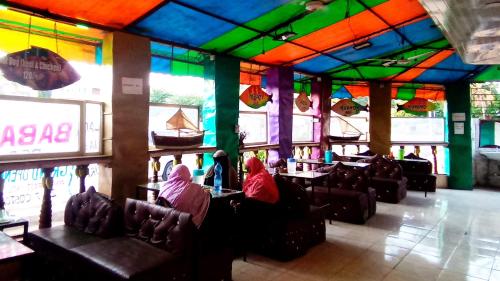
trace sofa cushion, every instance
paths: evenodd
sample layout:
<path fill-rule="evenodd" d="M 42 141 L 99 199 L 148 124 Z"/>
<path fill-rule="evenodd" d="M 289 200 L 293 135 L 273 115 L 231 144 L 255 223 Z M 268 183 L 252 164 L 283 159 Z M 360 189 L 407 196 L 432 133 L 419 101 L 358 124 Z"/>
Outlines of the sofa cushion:
<path fill-rule="evenodd" d="M 36 230 L 28 234 L 30 242 L 34 248 L 43 247 L 56 246 L 62 249 L 70 249 L 78 246 L 101 241 L 105 239 L 98 236 L 85 233 L 75 228 L 66 226 L 58 226 L 54 227 Z"/>
<path fill-rule="evenodd" d="M 96 192 L 94 187 L 90 187 L 86 192 L 81 193 L 71 196 L 66 205 L 64 217 L 64 221 L 67 226 L 73 227 L 85 233 L 97 235 L 104 237 L 109 237 L 116 236 L 122 233 L 123 229 L 122 225 L 123 219 L 121 208 L 111 200 L 104 195 Z"/>
<path fill-rule="evenodd" d="M 155 277 L 161 276 L 160 280 L 185 280 L 188 276 L 188 266 L 190 263 L 174 256 L 166 251 L 157 248 L 145 242 L 136 239 L 124 237 L 118 237 L 74 248 L 70 250 L 80 256 L 88 263 L 94 266 L 90 268 L 97 268 L 121 279 L 130 280 L 154 280 Z"/>
<path fill-rule="evenodd" d="M 134 237 L 149 243 L 155 246 L 163 249 L 175 255 L 183 255 L 192 253 L 193 238 L 195 227 L 191 220 L 191 215 L 173 209 L 160 206 L 143 201 L 127 198 L 125 206 L 125 228 L 126 234 L 130 237 Z"/>

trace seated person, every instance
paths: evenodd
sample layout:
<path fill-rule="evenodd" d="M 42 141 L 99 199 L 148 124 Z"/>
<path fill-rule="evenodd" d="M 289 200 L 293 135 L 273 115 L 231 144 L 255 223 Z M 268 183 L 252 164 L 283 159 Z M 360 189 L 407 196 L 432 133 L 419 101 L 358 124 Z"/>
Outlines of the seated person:
<path fill-rule="evenodd" d="M 226 152 L 222 150 L 218 150 L 213 154 L 214 164 L 208 170 L 206 174 L 205 181 L 205 185 L 214 186 L 215 166 L 218 162 L 222 167 L 222 188 L 231 189 L 238 189 L 238 176 L 236 171 L 231 164 L 231 162 Z"/>
<path fill-rule="evenodd" d="M 248 173 L 245 181 L 243 185 L 243 190 L 246 197 L 257 200 L 263 202 L 272 204 L 276 203 L 279 199 L 279 193 L 277 185 L 272 177 L 265 168 L 262 162 L 256 157 L 251 157 L 246 163 Z"/>
<path fill-rule="evenodd" d="M 205 191 L 199 184 L 193 183 L 191 181 L 191 175 L 189 169 L 184 165 L 181 164 L 174 167 L 167 181 L 163 185 L 160 190 L 159 197 L 165 198 L 173 208 L 183 212 L 190 213 L 192 216 L 193 223 L 199 228 L 203 222 L 208 212 L 210 201 L 210 193 Z"/>

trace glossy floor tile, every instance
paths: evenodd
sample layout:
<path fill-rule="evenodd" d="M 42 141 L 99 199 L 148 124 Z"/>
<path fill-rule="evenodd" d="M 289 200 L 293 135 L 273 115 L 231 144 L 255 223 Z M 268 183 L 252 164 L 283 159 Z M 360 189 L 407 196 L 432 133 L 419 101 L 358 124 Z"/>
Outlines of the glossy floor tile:
<path fill-rule="evenodd" d="M 250 254 L 246 263 L 239 259 L 233 262 L 233 281 L 256 280 L 289 280 L 376 281 L 380 280 L 389 281 L 480 281 L 485 280 L 500 281 L 500 191 L 483 190 L 465 191 L 441 189 L 425 198 L 420 192 L 409 192 L 408 197 L 398 205 L 377 202 L 377 214 L 364 225 L 355 225 L 333 221 L 332 225 L 327 224 L 327 241 L 313 248 L 304 256 L 289 262 L 281 262 L 257 255 Z"/>

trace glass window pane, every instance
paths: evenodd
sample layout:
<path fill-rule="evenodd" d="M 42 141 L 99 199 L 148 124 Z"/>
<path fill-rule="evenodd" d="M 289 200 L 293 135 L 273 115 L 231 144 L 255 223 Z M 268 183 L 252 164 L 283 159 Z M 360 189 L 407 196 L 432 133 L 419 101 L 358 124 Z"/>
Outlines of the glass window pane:
<path fill-rule="evenodd" d="M 354 134 L 358 132 L 357 130 L 361 131 L 361 135 L 359 139 L 364 141 L 368 140 L 369 131 L 369 127 L 368 118 L 364 117 L 348 117 L 332 116 L 330 124 L 330 135 L 339 136 L 346 136 L 350 134 Z"/>
<path fill-rule="evenodd" d="M 394 141 L 425 142 L 443 142 L 445 139 L 444 118 L 391 118 L 391 140 Z"/>
<path fill-rule="evenodd" d="M 7 156 L 33 154 L 57 153 L 80 152 L 80 104 L 66 104 L 26 101 L 0 100 L 0 111 L 3 115 L 0 119 L 0 155 Z"/>
<path fill-rule="evenodd" d="M 191 122 L 199 127 L 199 122 L 198 124 L 199 117 L 197 108 L 193 108 L 178 106 L 167 105 L 165 106 L 155 105 L 151 105 L 149 112 L 149 132 L 155 131 L 166 131 L 166 122 L 176 113 L 179 108 L 184 112 Z M 150 132 L 148 136 L 149 140 L 149 144 L 153 145 L 151 137 Z"/>
<path fill-rule="evenodd" d="M 256 143 L 267 143 L 267 113 L 242 113 L 240 112 L 239 116 L 239 120 L 240 132 L 246 132 L 246 137 L 244 141 L 245 144 Z"/>
<path fill-rule="evenodd" d="M 313 116 L 293 115 L 293 125 L 292 138 L 293 142 L 308 142 L 313 141 Z"/>
<path fill-rule="evenodd" d="M 85 145 L 85 153 L 97 153 L 101 152 L 102 137 L 102 130 L 101 126 L 102 122 L 102 108 L 101 104 L 90 103 L 86 103 L 86 111 L 85 138 L 86 136 Z"/>

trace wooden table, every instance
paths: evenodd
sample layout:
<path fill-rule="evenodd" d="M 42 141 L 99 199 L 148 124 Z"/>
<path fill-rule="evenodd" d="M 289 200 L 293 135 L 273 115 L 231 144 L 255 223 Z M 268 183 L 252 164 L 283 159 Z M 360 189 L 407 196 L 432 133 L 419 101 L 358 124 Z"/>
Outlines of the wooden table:
<path fill-rule="evenodd" d="M 286 177 L 297 178 L 306 179 L 311 181 L 312 198 L 314 202 L 314 189 L 315 181 L 316 181 L 328 175 L 328 173 L 325 173 L 313 171 L 298 171 L 295 173 L 279 173 L 279 175 Z"/>
<path fill-rule="evenodd" d="M 331 165 L 335 165 L 340 162 L 345 165 L 357 168 L 362 168 L 366 167 L 370 165 L 370 163 L 348 162 L 350 161 L 334 161 L 330 163 L 327 163 L 323 161 L 321 161 L 317 159 L 297 159 L 297 162 L 300 163 L 311 164 L 315 164 L 320 166 Z"/>
<path fill-rule="evenodd" d="M 210 192 L 212 199 L 224 199 L 236 197 L 239 197 L 243 195 L 243 192 L 238 190 L 228 189 L 223 189 L 220 191 L 215 191 L 213 187 L 204 185 L 202 187 L 210 190 Z M 137 200 L 139 198 L 139 194 L 141 190 L 153 191 L 154 195 L 155 200 L 156 199 L 158 195 L 163 182 L 158 182 L 156 183 L 149 183 L 141 184 L 136 186 L 136 196 Z"/>
<path fill-rule="evenodd" d="M 26 258 L 34 253 L 34 251 L 2 232 L 0 232 L 0 280 L 21 280 L 22 271 L 21 268 L 21 263 L 22 259 Z"/>
<path fill-rule="evenodd" d="M 0 231 L 2 231 L 7 228 L 17 227 L 19 226 L 23 226 L 23 234 L 14 236 L 12 237 L 16 239 L 22 237 L 23 241 L 26 239 L 26 236 L 28 232 L 28 227 L 29 223 L 28 220 L 21 218 L 13 218 L 12 220 L 4 223 L 0 223 Z"/>

